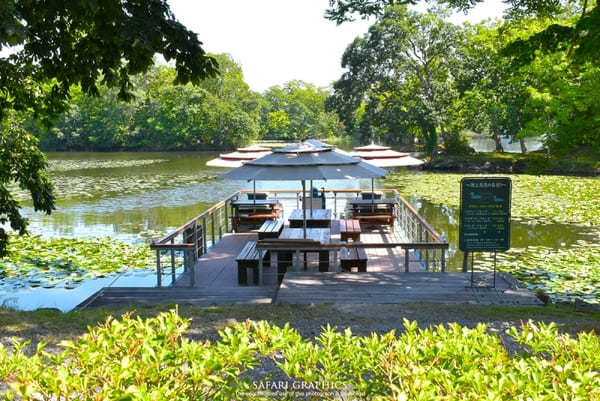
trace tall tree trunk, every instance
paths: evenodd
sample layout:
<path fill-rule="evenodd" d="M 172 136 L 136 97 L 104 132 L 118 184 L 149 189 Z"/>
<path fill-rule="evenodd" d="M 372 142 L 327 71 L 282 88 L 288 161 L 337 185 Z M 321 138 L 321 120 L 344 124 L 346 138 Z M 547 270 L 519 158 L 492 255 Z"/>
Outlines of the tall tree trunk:
<path fill-rule="evenodd" d="M 437 141 L 438 143 L 437 133 L 435 128 L 433 125 L 429 125 L 427 129 L 427 135 L 425 147 L 426 153 L 430 155 L 430 158 L 434 156 L 437 149 Z"/>
<path fill-rule="evenodd" d="M 496 152 L 503 153 L 504 151 L 501 139 L 501 136 L 499 132 L 495 131 L 493 133 L 493 138 L 495 142 L 495 148 Z"/>
<path fill-rule="evenodd" d="M 520 138 L 519 141 L 521 149 L 521 151 L 523 154 L 527 153 L 527 148 L 525 142 L 523 138 Z"/>

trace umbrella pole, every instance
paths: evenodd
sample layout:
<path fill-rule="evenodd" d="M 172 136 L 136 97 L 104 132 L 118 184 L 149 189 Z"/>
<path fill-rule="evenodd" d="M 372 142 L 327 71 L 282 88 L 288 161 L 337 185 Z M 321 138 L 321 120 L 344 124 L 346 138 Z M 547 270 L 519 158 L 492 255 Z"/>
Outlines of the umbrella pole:
<path fill-rule="evenodd" d="M 372 183 L 371 187 L 372 186 L 371 202 L 372 206 L 371 204 L 372 213 L 374 213 L 374 195 L 375 197 L 374 190 L 374 179 L 373 176 L 371 179 Z"/>
<path fill-rule="evenodd" d="M 305 189 L 305 180 L 302 180 L 302 192 L 303 198 L 302 196 L 303 216 L 303 238 L 306 239 L 306 207 L 305 202 L 306 204 Z"/>
<path fill-rule="evenodd" d="M 313 184 L 313 180 L 310 180 L 310 191 L 311 195 L 310 210 L 310 214 L 312 218 L 313 212 L 313 199 L 312 194 Z"/>

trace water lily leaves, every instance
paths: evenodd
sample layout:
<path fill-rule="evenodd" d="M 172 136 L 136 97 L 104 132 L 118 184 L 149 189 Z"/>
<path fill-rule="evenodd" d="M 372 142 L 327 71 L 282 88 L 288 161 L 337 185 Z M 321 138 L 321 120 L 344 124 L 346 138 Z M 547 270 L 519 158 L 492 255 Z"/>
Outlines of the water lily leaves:
<path fill-rule="evenodd" d="M 44 239 L 39 236 L 16 236 L 12 235 L 10 241 L 10 255 L 0 260 L 0 272 L 8 279 L 13 279 L 12 284 L 13 289 L 17 283 L 32 287 L 40 287 L 49 288 L 62 287 L 70 289 L 75 288 L 84 280 L 107 276 L 128 269 L 145 269 L 153 263 L 153 254 L 147 245 L 130 245 L 107 238 L 84 239 L 80 238 L 60 238 Z"/>
<path fill-rule="evenodd" d="M 513 185 L 512 212 L 513 220 L 527 219 L 527 224 L 542 224 L 554 222 L 576 224 L 584 226 L 600 226 L 600 178 L 593 177 L 536 176 L 532 175 L 510 175 Z M 463 177 L 474 175 L 454 174 L 426 173 L 418 174 L 402 172 L 387 176 L 384 186 L 400 189 L 404 196 L 420 196 L 436 204 L 442 204 L 457 208 L 459 204 L 460 181 Z"/>
<path fill-rule="evenodd" d="M 532 290 L 541 290 L 549 294 L 554 302 L 569 302 L 577 298 L 596 303 L 600 302 L 600 235 L 598 228 L 600 224 L 600 178 L 548 176 L 511 175 L 513 183 L 512 220 L 533 226 L 554 223 L 572 224 L 583 227 L 589 239 L 577 241 L 568 247 L 563 242 L 560 248 L 541 246 L 528 246 L 524 248 L 514 248 L 505 253 L 498 253 L 498 268 L 511 274 L 524 283 Z M 399 189 L 406 196 L 414 196 L 426 199 L 437 204 L 457 209 L 459 205 L 460 180 L 466 175 L 432 173 L 412 174 L 400 173 L 389 175 L 385 182 L 385 186 Z M 493 266 L 492 254 L 476 254 L 476 269 L 491 270 Z"/>

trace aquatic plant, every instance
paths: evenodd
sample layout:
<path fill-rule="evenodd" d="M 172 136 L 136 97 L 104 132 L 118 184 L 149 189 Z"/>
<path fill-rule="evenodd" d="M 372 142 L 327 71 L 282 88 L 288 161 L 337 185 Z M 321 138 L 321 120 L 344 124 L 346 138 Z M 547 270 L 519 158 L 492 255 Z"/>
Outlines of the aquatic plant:
<path fill-rule="evenodd" d="M 600 242 L 579 241 L 574 245 L 568 248 L 556 249 L 540 246 L 532 246 L 525 248 L 514 248 L 504 253 L 497 253 L 497 265 L 500 270 L 510 273 L 534 291 L 540 290 L 549 295 L 554 302 L 569 302 L 575 299 L 580 299 L 590 303 L 600 303 Z M 493 264 L 490 254 L 477 254 L 477 269 L 492 269 Z"/>
<path fill-rule="evenodd" d="M 53 172 L 58 172 L 78 170 L 97 169 L 117 168 L 134 167 L 145 166 L 158 163 L 166 162 L 166 159 L 145 159 L 123 160 L 104 160 L 100 159 L 92 160 L 81 160 L 59 159 L 51 159 L 48 163 L 48 171 Z"/>
<path fill-rule="evenodd" d="M 45 239 L 39 236 L 22 236 L 10 235 L 9 256 L 0 259 L 0 276 L 15 286 L 23 286 L 52 288 L 54 287 L 73 288 L 85 279 L 101 277 L 128 269 L 141 269 L 150 267 L 154 263 L 153 254 L 147 245 L 129 245 L 110 238 L 57 238 Z"/>
<path fill-rule="evenodd" d="M 549 223 L 553 222 L 575 224 L 585 226 L 600 226 L 600 178 L 596 177 L 537 176 L 531 175 L 510 175 L 513 187 L 512 194 L 512 216 L 521 219 L 534 220 L 539 223 Z M 399 173 L 388 176 L 384 183 L 386 187 L 400 189 L 403 195 L 409 196 L 413 195 L 422 197 L 436 204 L 443 204 L 453 207 L 458 208 L 460 200 L 460 180 L 467 176 L 471 177 L 476 175 L 430 173 L 418 174 Z"/>
<path fill-rule="evenodd" d="M 527 224 L 561 223 L 581 226 L 591 239 L 578 241 L 573 245 L 557 249 L 545 246 L 529 246 L 522 248 L 513 248 L 506 252 L 497 254 L 497 266 L 501 270 L 509 273 L 522 282 L 533 291 L 541 290 L 550 296 L 554 302 L 570 302 L 577 298 L 590 303 L 600 303 L 600 234 L 597 230 L 600 225 L 600 179 L 596 178 L 552 176 L 510 175 L 513 184 L 512 199 L 512 219 Z M 399 174 L 390 175 L 385 182 L 386 186 L 399 188 L 404 195 L 421 197 L 434 203 L 455 209 L 459 208 L 460 181 L 463 177 L 474 175 L 428 173 L 420 174 Z M 490 254 L 476 253 L 476 268 L 482 270 L 492 270 L 492 258 Z"/>
<path fill-rule="evenodd" d="M 62 175 L 55 173 L 51 173 L 51 180 L 54 186 L 54 194 L 60 202 L 67 201 L 81 201 L 103 199 L 125 195 L 141 194 L 165 188 L 170 188 L 199 183 L 214 179 L 214 175 L 206 173 L 194 174 L 164 174 L 116 175 L 97 176 L 89 175 Z M 15 188 L 11 188 L 17 200 L 24 201 L 28 199 L 27 192 Z"/>

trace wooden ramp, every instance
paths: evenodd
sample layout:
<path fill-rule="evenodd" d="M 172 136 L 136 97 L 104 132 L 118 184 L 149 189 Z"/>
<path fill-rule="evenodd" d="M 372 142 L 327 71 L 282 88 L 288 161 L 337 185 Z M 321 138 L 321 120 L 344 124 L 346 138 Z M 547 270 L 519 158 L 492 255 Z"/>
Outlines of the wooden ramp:
<path fill-rule="evenodd" d="M 514 285 L 501 274 L 497 276 L 496 288 L 471 288 L 468 273 L 436 273 L 422 272 L 408 273 L 390 272 L 344 273 L 323 273 L 287 272 L 277 294 L 275 302 L 285 304 L 351 303 L 398 303 L 419 301 L 452 304 L 468 303 L 484 305 L 537 305 L 542 304 L 534 294 L 527 290 Z"/>
<path fill-rule="evenodd" d="M 218 288 L 212 287 L 181 288 L 173 287 L 160 288 L 152 287 L 147 288 L 133 287 L 105 287 L 79 305 L 74 309 L 82 309 L 88 307 L 103 307 L 133 305 L 172 304 L 207 306 L 218 305 L 241 304 L 260 304 L 271 303 L 277 292 L 276 287 L 237 286 L 235 287 L 222 287 Z"/>

